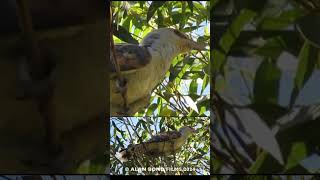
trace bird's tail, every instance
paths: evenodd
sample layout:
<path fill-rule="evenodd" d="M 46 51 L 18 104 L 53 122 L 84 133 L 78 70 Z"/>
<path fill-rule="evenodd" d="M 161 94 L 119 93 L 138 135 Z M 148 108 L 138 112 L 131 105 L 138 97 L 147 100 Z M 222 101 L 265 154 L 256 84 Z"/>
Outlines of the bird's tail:
<path fill-rule="evenodd" d="M 124 150 L 124 148 L 122 149 L 118 152 L 117 152 L 115 156 L 122 162 L 126 162 L 131 158 L 134 156 L 138 156 L 147 152 L 146 147 L 146 145 L 141 144 L 138 144 L 134 145 L 130 145 L 126 148 Z"/>
<path fill-rule="evenodd" d="M 131 158 L 132 154 L 130 148 L 125 148 L 127 149 L 122 149 L 118 152 L 117 152 L 115 156 L 122 162 L 126 162 Z"/>

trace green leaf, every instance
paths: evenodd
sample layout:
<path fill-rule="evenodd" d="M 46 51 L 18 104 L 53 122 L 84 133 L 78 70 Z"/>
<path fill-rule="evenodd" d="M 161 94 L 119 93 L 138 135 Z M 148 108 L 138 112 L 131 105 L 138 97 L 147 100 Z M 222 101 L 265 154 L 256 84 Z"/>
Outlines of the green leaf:
<path fill-rule="evenodd" d="M 206 73 L 204 77 L 203 76 L 203 81 L 201 89 L 201 93 L 202 95 L 209 82 L 209 80 L 210 80 L 208 75 Z"/>
<path fill-rule="evenodd" d="M 152 2 L 148 10 L 147 15 L 147 24 L 149 21 L 158 9 L 166 3 L 166 1 L 152 1 Z"/>
<path fill-rule="evenodd" d="M 187 1 L 188 5 L 188 6 L 190 9 L 193 14 L 193 2 L 191 1 Z"/>
<path fill-rule="evenodd" d="M 223 66 L 226 62 L 226 54 L 225 54 L 222 52 L 218 50 L 214 49 L 214 50 L 210 52 L 212 52 L 213 62 L 211 64 L 212 68 L 211 66 L 212 75 L 214 75 L 221 71 L 222 71 L 223 67 L 222 69 Z"/>
<path fill-rule="evenodd" d="M 119 145 L 120 143 L 120 147 L 124 147 L 124 144 L 123 143 L 117 135 L 116 137 L 115 137 L 118 142 Z"/>
<path fill-rule="evenodd" d="M 302 16 L 302 13 L 300 9 L 293 9 L 291 10 L 290 10 L 282 12 L 280 16 L 276 17 L 265 18 L 262 22 L 260 26 L 261 26 L 261 29 L 268 30 L 279 30 L 288 27 L 288 26 L 293 24 L 298 18 Z"/>
<path fill-rule="evenodd" d="M 160 28 L 165 27 L 164 23 L 163 25 L 164 17 L 161 10 L 159 8 L 157 11 L 157 15 L 158 17 L 156 21 L 156 22 L 158 26 L 158 28 Z"/>
<path fill-rule="evenodd" d="M 316 65 L 317 61 L 318 50 L 313 47 L 306 41 L 301 49 L 298 57 L 299 61 L 298 68 L 295 77 L 295 82 L 293 91 L 291 95 L 291 100 L 290 104 L 293 105 L 298 95 L 300 90 L 304 87 L 305 83 L 309 80 Z"/>
<path fill-rule="evenodd" d="M 190 84 L 189 89 L 189 93 L 192 94 L 196 94 L 197 92 L 198 86 L 197 79 L 193 79 Z"/>
<path fill-rule="evenodd" d="M 142 126 L 143 126 L 144 130 L 148 130 L 147 123 L 147 122 L 143 120 L 138 120 L 140 121 Z"/>
<path fill-rule="evenodd" d="M 159 105 L 154 103 L 150 105 L 147 111 L 146 115 L 149 116 L 153 115 L 153 113 L 157 108 L 158 106 Z"/>
<path fill-rule="evenodd" d="M 278 173 L 283 167 L 283 165 L 279 164 L 279 162 L 271 155 L 267 151 L 263 151 L 259 153 L 257 158 L 254 162 L 249 169 L 249 173 L 252 174 L 267 173 L 265 172 L 272 173 Z"/>
<path fill-rule="evenodd" d="M 190 69 L 190 65 L 187 65 L 183 66 L 183 68 L 179 70 L 179 69 L 174 70 L 179 73 L 178 74 L 177 76 L 180 78 L 182 78 L 184 74 L 185 74 L 188 69 L 189 67 Z"/>
<path fill-rule="evenodd" d="M 249 169 L 250 174 L 255 174 L 259 172 L 259 170 L 264 163 L 268 154 L 266 151 L 261 152 L 258 156 L 258 157 L 254 162 Z"/>
<path fill-rule="evenodd" d="M 163 116 L 168 117 L 172 115 L 173 113 L 174 112 L 166 107 L 163 107 L 160 112 L 160 116 Z"/>
<path fill-rule="evenodd" d="M 292 145 L 291 150 L 289 154 L 287 159 L 287 163 L 285 167 L 285 171 L 286 170 L 290 169 L 296 166 L 305 158 L 306 158 L 307 154 L 307 148 L 304 142 L 297 142 Z"/>
<path fill-rule="evenodd" d="M 254 53 L 260 55 L 264 57 L 269 57 L 273 59 L 274 59 L 278 58 L 285 49 L 286 48 L 286 44 L 281 37 L 273 37 L 275 38 L 267 39 L 267 40 L 263 47 L 258 48 L 254 50 Z"/>
<path fill-rule="evenodd" d="M 125 42 L 135 44 L 139 44 L 139 42 L 131 36 L 130 32 L 126 30 L 126 29 L 121 26 L 117 26 L 116 24 L 113 24 L 113 34 L 120 39 Z"/>
<path fill-rule="evenodd" d="M 176 12 L 174 12 L 174 14 L 173 12 L 171 16 L 172 20 L 172 25 L 178 24 L 181 20 L 182 19 L 184 18 L 184 15 L 180 13 Z"/>
<path fill-rule="evenodd" d="M 123 21 L 122 26 L 123 27 L 126 29 L 131 29 L 131 27 L 132 17 L 130 16 L 128 17 Z"/>
<path fill-rule="evenodd" d="M 279 91 L 279 85 L 281 76 L 281 72 L 279 68 L 277 67 L 276 63 L 271 61 L 272 60 L 264 60 L 259 67 L 257 71 L 255 76 L 253 93 L 254 95 L 254 102 L 257 104 L 267 104 L 265 103 L 277 104 L 278 97 Z"/>
<path fill-rule="evenodd" d="M 300 90 L 304 85 L 304 84 L 309 78 L 313 69 L 313 66 L 312 61 L 310 55 L 310 44 L 307 42 L 305 42 L 300 52 L 298 59 L 299 59 L 299 63 L 297 72 L 295 78 L 295 87 Z"/>
<path fill-rule="evenodd" d="M 225 32 L 220 40 L 219 45 L 222 50 L 218 50 L 217 48 L 212 51 L 213 63 L 211 63 L 213 72 L 215 73 L 219 72 L 222 68 L 222 65 L 225 64 L 226 59 L 226 55 L 230 50 L 231 47 L 239 36 L 241 32 L 245 26 L 246 25 L 251 22 L 256 15 L 256 13 L 255 12 L 250 10 L 245 9 L 240 12 L 240 13 L 231 24 L 226 32 Z"/>
<path fill-rule="evenodd" d="M 121 132 L 119 133 L 123 136 L 121 137 L 124 137 L 124 132 L 117 127 L 114 121 L 112 121 L 113 128 L 117 129 L 115 130 L 119 132 Z"/>
<path fill-rule="evenodd" d="M 159 129 L 161 130 L 163 126 L 163 124 L 165 120 L 164 118 L 161 118 L 159 124 Z"/>
<path fill-rule="evenodd" d="M 220 40 L 219 44 L 220 46 L 224 51 L 224 52 L 228 52 L 233 44 L 240 34 L 245 25 L 246 25 L 251 22 L 256 15 L 257 14 L 253 11 L 244 9 L 240 13 L 232 23 L 225 34 L 223 36 Z"/>

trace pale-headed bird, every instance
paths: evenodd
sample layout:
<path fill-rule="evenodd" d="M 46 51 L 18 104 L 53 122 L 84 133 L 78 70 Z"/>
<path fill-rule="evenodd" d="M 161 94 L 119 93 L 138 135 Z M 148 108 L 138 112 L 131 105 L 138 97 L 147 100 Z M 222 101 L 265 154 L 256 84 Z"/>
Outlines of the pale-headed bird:
<path fill-rule="evenodd" d="M 183 33 L 177 30 L 169 28 L 161 28 L 151 32 L 145 37 L 144 37 L 139 45 L 129 44 L 116 44 L 115 47 L 117 61 L 120 67 L 121 73 L 127 82 L 127 102 L 128 110 L 126 115 L 132 115 L 148 104 L 152 91 L 164 77 L 170 66 L 173 59 L 179 54 L 188 52 L 192 50 L 205 50 L 206 45 L 203 43 L 196 42 L 190 39 Z M 114 66 L 111 66 L 110 91 L 110 107 L 111 116 L 115 116 L 124 115 L 118 112 L 123 112 L 124 102 L 123 98 L 119 92 L 115 74 L 116 70 Z M 111 52 L 110 60 L 113 61 L 113 56 Z"/>
<path fill-rule="evenodd" d="M 194 129 L 188 126 L 184 126 L 179 129 L 179 131 L 173 131 L 163 132 L 158 134 L 154 136 L 149 140 L 145 142 L 138 144 L 133 145 L 129 145 L 126 149 L 122 149 L 118 152 L 117 152 L 115 156 L 122 162 L 126 162 L 134 156 L 138 156 L 145 155 L 153 157 L 155 157 L 167 155 L 174 154 L 181 149 L 181 148 L 185 143 L 188 138 L 194 133 L 196 132 Z"/>

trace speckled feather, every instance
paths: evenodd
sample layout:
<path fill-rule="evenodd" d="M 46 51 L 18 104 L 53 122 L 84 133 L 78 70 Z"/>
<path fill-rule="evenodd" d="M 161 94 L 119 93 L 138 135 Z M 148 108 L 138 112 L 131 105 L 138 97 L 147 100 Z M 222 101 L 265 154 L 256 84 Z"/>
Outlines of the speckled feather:
<path fill-rule="evenodd" d="M 146 47 L 132 44 L 117 44 L 116 46 L 115 44 L 116 58 L 118 63 L 121 71 L 128 71 L 141 68 L 148 64 L 151 60 L 151 56 Z M 111 64 L 110 69 L 110 72 L 116 72 L 115 66 Z M 113 62 L 113 52 L 111 52 L 111 63 Z"/>
<path fill-rule="evenodd" d="M 173 140 L 179 138 L 181 135 L 181 133 L 177 131 L 169 131 L 167 132 L 163 132 L 158 134 L 154 136 L 149 140 L 146 142 L 160 142 L 164 141 Z"/>

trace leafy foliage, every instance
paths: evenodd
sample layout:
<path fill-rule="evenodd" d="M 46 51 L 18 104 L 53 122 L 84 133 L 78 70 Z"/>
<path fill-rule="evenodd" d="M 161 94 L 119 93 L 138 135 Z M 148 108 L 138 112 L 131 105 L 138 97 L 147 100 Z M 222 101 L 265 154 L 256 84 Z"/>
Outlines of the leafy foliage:
<path fill-rule="evenodd" d="M 143 37 L 154 29 L 165 27 L 171 27 L 180 30 L 199 42 L 203 42 L 209 44 L 210 37 L 209 26 L 209 2 L 187 1 L 114 1 L 112 3 L 114 26 L 113 30 L 116 44 L 124 42 L 137 44 Z M 170 69 L 163 80 L 154 90 L 148 108 L 136 114 L 138 116 L 209 116 L 209 91 L 210 87 L 209 78 L 209 58 L 210 60 L 209 52 L 193 52 L 187 55 L 181 55 L 174 60 Z"/>
<path fill-rule="evenodd" d="M 319 5 L 316 1 L 300 1 L 282 0 L 278 1 L 268 0 L 260 1 L 242 0 L 238 1 L 234 0 L 222 1 L 217 0 L 212 3 L 211 12 L 216 45 L 212 51 L 214 61 L 211 65 L 212 81 L 213 86 L 212 95 L 213 112 L 211 129 L 212 133 L 211 149 L 212 155 L 212 173 L 230 172 L 235 173 L 302 173 L 319 172 L 320 169 L 308 169 L 304 164 L 307 157 L 317 154 L 320 143 L 314 139 L 320 137 L 316 134 L 320 110 L 319 105 L 320 100 L 319 96 L 310 102 L 303 101 L 310 95 L 302 92 L 312 82 L 319 83 L 319 64 L 320 58 L 318 29 L 320 20 L 318 15 Z M 306 128 L 309 132 L 303 132 Z M 320 89 L 318 85 L 314 87 Z"/>

